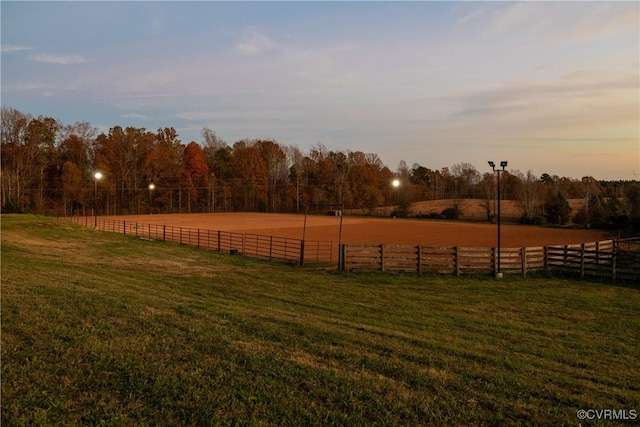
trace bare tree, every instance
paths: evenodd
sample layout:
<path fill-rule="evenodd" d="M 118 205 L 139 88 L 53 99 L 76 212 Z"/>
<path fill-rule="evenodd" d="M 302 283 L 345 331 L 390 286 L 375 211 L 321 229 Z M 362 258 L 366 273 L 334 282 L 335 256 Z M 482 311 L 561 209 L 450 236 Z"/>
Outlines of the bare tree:
<path fill-rule="evenodd" d="M 525 174 L 519 171 L 514 171 L 511 173 L 519 179 L 519 183 L 515 190 L 516 199 L 522 211 L 523 216 L 522 218 L 524 222 L 529 223 L 534 222 L 542 215 L 541 206 L 543 195 L 543 184 L 537 176 L 530 170 Z"/>

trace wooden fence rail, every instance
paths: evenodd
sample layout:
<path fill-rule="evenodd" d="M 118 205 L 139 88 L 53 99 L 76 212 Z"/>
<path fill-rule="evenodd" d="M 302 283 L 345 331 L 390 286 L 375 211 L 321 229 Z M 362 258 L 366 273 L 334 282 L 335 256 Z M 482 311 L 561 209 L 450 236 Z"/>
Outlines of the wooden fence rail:
<path fill-rule="evenodd" d="M 500 255 L 500 269 L 502 273 L 520 274 L 526 276 L 529 272 L 559 269 L 576 274 L 582 279 L 589 277 L 616 280 L 633 283 L 640 283 L 640 238 L 633 242 L 627 241 L 610 240 L 576 245 L 512 248 L 502 248 Z M 419 273 L 470 274 L 497 273 L 498 254 L 496 248 L 446 247 L 416 246 L 381 244 L 343 244 L 339 249 L 339 269 L 345 271 L 415 272 Z M 631 255 L 627 255 L 617 247 L 623 242 L 632 249 L 627 250 Z M 624 270 L 620 267 L 624 258 Z"/>
<path fill-rule="evenodd" d="M 274 236 L 247 234 L 217 230 L 199 229 L 142 223 L 99 217 L 64 217 L 64 219 L 75 223 L 100 230 L 132 235 L 142 238 L 171 242 L 224 252 L 237 253 L 250 257 L 284 261 L 302 264 L 306 261 L 320 263 L 333 261 L 333 241 L 305 241 L 297 239 Z"/>

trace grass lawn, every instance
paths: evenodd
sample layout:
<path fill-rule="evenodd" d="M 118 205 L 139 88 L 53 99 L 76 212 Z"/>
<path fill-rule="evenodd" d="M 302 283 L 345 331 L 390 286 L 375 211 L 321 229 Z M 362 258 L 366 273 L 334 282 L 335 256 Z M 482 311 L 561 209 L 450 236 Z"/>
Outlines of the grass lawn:
<path fill-rule="evenodd" d="M 1 350 L 2 425 L 9 425 L 497 425 L 578 425 L 577 409 L 636 410 L 640 418 L 640 289 L 543 277 L 526 279 L 508 276 L 503 280 L 439 276 L 350 274 L 294 267 L 88 229 L 48 218 L 23 215 L 3 215 L 2 220 Z M 611 425 L 611 421 L 587 421 L 587 425 Z"/>

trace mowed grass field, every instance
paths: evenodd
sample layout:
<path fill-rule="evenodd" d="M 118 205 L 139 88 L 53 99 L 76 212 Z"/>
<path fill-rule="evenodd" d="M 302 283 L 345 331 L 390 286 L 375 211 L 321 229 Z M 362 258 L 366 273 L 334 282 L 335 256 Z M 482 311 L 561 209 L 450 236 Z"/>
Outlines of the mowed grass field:
<path fill-rule="evenodd" d="M 2 369 L 2 425 L 457 425 L 579 425 L 578 409 L 640 410 L 640 293 L 638 289 L 544 277 L 495 279 L 439 276 L 357 274 L 301 268 L 87 229 L 46 217 L 2 215 Z M 588 421 L 588 425 L 611 425 L 611 421 Z"/>

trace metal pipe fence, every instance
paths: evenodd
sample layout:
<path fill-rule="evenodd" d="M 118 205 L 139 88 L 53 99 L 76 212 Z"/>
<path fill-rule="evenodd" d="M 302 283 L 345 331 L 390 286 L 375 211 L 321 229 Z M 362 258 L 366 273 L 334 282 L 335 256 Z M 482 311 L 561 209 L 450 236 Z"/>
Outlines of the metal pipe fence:
<path fill-rule="evenodd" d="M 215 251 L 241 254 L 249 257 L 290 262 L 302 265 L 304 262 L 321 263 L 333 263 L 333 241 L 313 241 L 275 236 L 239 233 L 227 231 L 179 227 L 164 225 L 143 223 L 100 217 L 76 216 L 61 218 L 71 222 L 104 231 L 133 235 L 140 238 L 177 243 Z"/>

